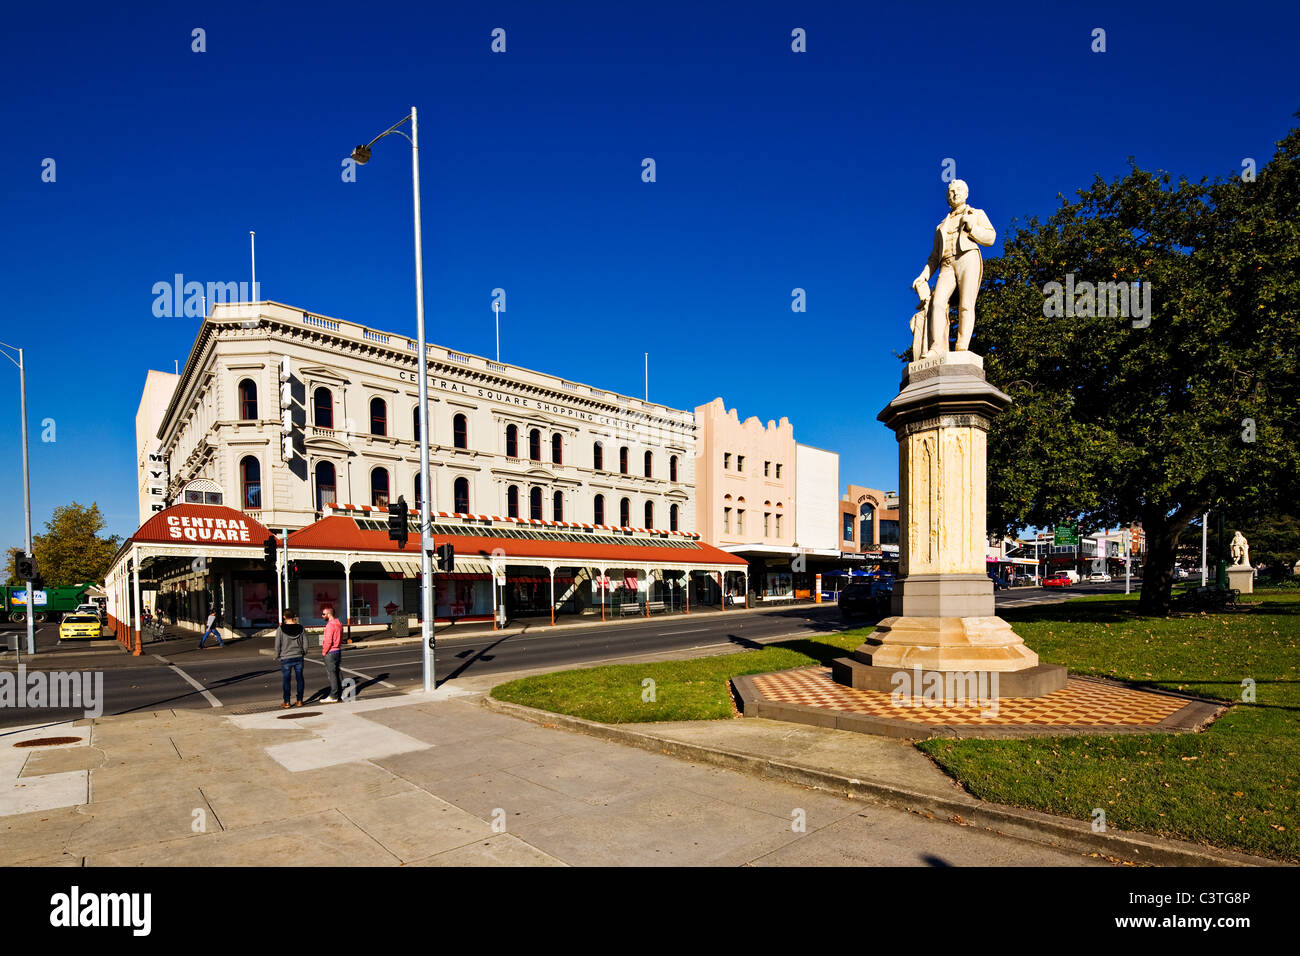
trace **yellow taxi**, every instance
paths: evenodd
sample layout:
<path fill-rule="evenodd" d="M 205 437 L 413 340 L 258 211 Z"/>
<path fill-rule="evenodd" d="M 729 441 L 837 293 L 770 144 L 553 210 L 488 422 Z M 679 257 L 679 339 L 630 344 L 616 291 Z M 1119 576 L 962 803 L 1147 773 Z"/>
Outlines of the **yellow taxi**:
<path fill-rule="evenodd" d="M 98 616 L 89 614 L 68 614 L 61 622 L 59 628 L 59 641 L 97 639 L 102 638 L 102 629 Z"/>

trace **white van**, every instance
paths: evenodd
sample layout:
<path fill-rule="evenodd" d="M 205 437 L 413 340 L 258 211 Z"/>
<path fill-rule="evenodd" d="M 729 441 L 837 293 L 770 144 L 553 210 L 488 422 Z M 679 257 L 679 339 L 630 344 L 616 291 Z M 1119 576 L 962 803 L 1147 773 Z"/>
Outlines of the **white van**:
<path fill-rule="evenodd" d="M 1081 581 L 1077 570 L 1070 569 L 1054 572 L 1058 575 L 1066 577 L 1070 580 L 1072 584 L 1077 584 Z"/>

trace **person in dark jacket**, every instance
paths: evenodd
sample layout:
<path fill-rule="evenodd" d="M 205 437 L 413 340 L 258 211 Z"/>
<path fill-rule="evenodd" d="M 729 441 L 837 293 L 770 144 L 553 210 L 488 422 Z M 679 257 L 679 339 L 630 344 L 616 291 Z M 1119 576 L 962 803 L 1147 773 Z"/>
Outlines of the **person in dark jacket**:
<path fill-rule="evenodd" d="M 280 662 L 282 670 L 283 708 L 290 708 L 290 684 L 291 676 L 296 676 L 296 706 L 303 707 L 304 681 L 304 660 L 306 649 L 306 637 L 303 626 L 299 623 L 295 612 L 286 610 L 282 625 L 276 630 L 274 649 L 276 659 Z"/>

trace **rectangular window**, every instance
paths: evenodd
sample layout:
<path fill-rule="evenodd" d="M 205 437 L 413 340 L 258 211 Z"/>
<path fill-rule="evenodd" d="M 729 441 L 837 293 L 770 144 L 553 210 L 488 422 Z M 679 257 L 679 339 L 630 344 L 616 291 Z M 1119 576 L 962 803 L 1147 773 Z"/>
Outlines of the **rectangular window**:
<path fill-rule="evenodd" d="M 744 462 L 744 455 L 737 455 L 737 472 L 743 472 Z"/>
<path fill-rule="evenodd" d="M 776 535 L 779 539 L 782 535 L 782 515 L 777 513 L 776 518 Z"/>
<path fill-rule="evenodd" d="M 764 461 L 764 477 L 770 477 L 770 471 L 771 461 Z"/>
<path fill-rule="evenodd" d="M 745 513 L 744 509 L 737 509 L 737 534 L 744 534 L 744 519 Z"/>
<path fill-rule="evenodd" d="M 730 533 L 731 508 L 723 508 L 723 529 L 724 533 Z"/>
<path fill-rule="evenodd" d="M 764 537 L 768 537 L 770 534 L 770 521 L 771 513 L 764 513 L 763 526 L 763 533 Z"/>
<path fill-rule="evenodd" d="M 854 519 L 852 514 L 843 514 L 843 540 L 847 542 L 853 542 L 853 537 Z"/>
<path fill-rule="evenodd" d="M 724 470 L 730 468 L 731 454 L 729 453 L 724 453 Z"/>
<path fill-rule="evenodd" d="M 781 476 L 781 472 L 782 466 L 779 462 L 776 465 L 776 470 L 775 477 L 779 479 Z"/>

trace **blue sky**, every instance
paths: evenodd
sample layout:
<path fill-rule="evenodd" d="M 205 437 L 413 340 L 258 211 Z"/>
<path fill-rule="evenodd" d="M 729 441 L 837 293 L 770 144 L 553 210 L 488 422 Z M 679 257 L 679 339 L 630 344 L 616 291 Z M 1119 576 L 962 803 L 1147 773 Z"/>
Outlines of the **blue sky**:
<path fill-rule="evenodd" d="M 409 150 L 401 138 L 386 138 L 352 184 L 343 182 L 341 160 L 416 104 L 420 111 L 428 338 L 457 350 L 493 354 L 492 288 L 506 289 L 502 359 L 633 395 L 643 392 L 643 351 L 650 351 L 650 398 L 685 409 L 721 396 L 744 417 L 791 418 L 798 440 L 841 453 L 841 484 L 897 487 L 896 441 L 874 418 L 896 391 L 916 277 L 945 208 L 942 163 L 948 157 L 1002 235 L 1016 218 L 1045 214 L 1096 175 L 1120 176 L 1129 160 L 1194 178 L 1238 172 L 1245 156 L 1266 162 L 1300 104 L 1294 73 L 1295 4 L 1121 4 L 925 7 L 852 3 L 635 4 L 218 3 L 11 5 L 0 44 L 6 147 L 0 154 L 4 294 L 0 340 L 27 348 L 34 524 L 39 533 L 55 504 L 98 501 L 114 534 L 135 530 L 134 416 L 147 369 L 183 365 L 200 320 L 154 317 L 152 285 L 178 273 L 200 282 L 248 279 L 248 230 L 257 230 L 257 269 L 263 297 L 388 330 L 415 334 Z M 22 543 L 17 370 L 2 364 L 0 403 L 10 454 L 0 473 L 0 544 Z M 791 289 L 806 289 L 807 313 L 791 313 Z M 793 28 L 807 30 L 807 53 L 791 52 Z M 506 53 L 491 53 L 491 30 L 506 30 Z M 1106 29 L 1106 53 L 1090 52 L 1095 27 Z M 641 182 L 643 158 L 655 159 L 657 182 Z M 191 51 L 193 28 L 206 31 L 206 53 Z M 44 418 L 56 421 L 56 442 L 40 441 Z M 55 182 L 41 182 L 43 159 L 55 159 Z"/>

